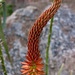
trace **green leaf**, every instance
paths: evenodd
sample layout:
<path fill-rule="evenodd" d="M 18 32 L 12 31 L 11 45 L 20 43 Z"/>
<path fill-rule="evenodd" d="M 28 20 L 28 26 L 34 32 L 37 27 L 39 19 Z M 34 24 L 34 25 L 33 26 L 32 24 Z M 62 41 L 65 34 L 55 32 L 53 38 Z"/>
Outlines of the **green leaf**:
<path fill-rule="evenodd" d="M 10 56 L 8 50 L 7 41 L 6 43 L 5 37 L 3 31 L 3 29 L 1 23 L 1 18 L 0 21 L 0 36 L 3 42 L 3 46 L 4 46 L 6 53 L 11 64 L 13 66 Z"/>
<path fill-rule="evenodd" d="M 3 71 L 4 71 L 4 75 L 7 75 L 6 69 L 4 63 L 3 54 L 2 54 L 1 43 L 0 46 L 0 58 Z"/>
<path fill-rule="evenodd" d="M 4 28 L 6 24 L 6 6 L 5 2 L 2 3 L 3 11 L 3 22 L 2 27 Z"/>

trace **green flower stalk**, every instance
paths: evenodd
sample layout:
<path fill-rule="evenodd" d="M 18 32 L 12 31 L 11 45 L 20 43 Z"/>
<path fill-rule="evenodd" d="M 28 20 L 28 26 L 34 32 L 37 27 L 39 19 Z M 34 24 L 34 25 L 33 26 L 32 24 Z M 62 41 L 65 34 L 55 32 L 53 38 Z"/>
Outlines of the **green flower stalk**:
<path fill-rule="evenodd" d="M 53 23 L 53 19 L 52 17 L 51 21 L 49 33 L 48 40 L 47 48 L 46 55 L 46 66 L 45 67 L 46 75 L 48 75 L 48 61 L 49 49 L 50 43 L 51 39 L 50 41 L 51 37 L 52 29 Z"/>
<path fill-rule="evenodd" d="M 52 29 L 53 23 L 53 18 L 52 16 L 51 20 L 49 32 L 48 41 L 47 45 L 46 58 L 46 66 L 45 67 L 46 75 L 48 75 L 48 61 L 49 49 L 51 38 Z M 54 0 L 53 3 L 56 7 L 56 4 L 59 5 L 59 1 L 61 6 L 61 0 Z M 57 1 L 57 3 L 54 2 Z M 57 10 L 57 7 L 56 8 Z"/>

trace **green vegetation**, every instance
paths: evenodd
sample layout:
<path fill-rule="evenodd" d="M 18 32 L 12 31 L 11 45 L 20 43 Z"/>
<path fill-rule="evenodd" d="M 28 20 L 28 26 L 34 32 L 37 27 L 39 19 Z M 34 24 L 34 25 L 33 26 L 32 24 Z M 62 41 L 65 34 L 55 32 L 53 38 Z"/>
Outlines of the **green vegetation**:
<path fill-rule="evenodd" d="M 1 23 L 1 18 L 0 20 L 0 36 L 3 42 L 3 45 L 5 49 L 6 53 L 11 64 L 12 65 L 13 65 L 9 54 L 8 49 L 7 43 L 5 39 L 4 32 L 3 34 L 3 29 Z"/>
<path fill-rule="evenodd" d="M 7 43 L 5 38 L 2 26 L 4 27 L 6 24 L 6 6 L 5 2 L 2 2 L 0 9 L 1 7 L 2 11 L 0 11 L 2 15 L 1 14 L 0 17 L 0 38 L 2 39 L 4 48 L 5 48 L 6 53 L 11 64 L 12 65 L 13 65 L 9 54 L 8 49 Z M 3 24 L 1 23 L 1 15 L 3 17 Z M 3 60 L 2 59 L 2 61 L 3 61 Z"/>
<path fill-rule="evenodd" d="M 13 9 L 14 5 L 13 4 L 9 4 L 7 5 L 6 6 L 7 12 L 7 16 L 9 16 L 13 13 Z M 0 16 L 3 16 L 3 9 L 4 8 L 0 7 Z"/>
<path fill-rule="evenodd" d="M 1 46 L 1 42 L 0 45 L 0 57 L 1 63 L 4 73 L 4 75 L 7 75 L 6 68 L 5 68 L 3 56 Z"/>
<path fill-rule="evenodd" d="M 52 17 L 50 25 L 49 33 L 47 46 L 46 57 L 46 66 L 45 67 L 46 75 L 48 75 L 48 61 L 49 49 L 51 38 L 52 29 L 53 23 L 54 18 Z"/>

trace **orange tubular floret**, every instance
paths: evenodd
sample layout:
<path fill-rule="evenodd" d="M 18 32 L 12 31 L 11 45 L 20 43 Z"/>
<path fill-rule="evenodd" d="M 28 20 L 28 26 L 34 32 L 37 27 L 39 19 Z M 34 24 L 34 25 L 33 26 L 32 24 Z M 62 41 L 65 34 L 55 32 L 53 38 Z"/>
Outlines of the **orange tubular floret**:
<path fill-rule="evenodd" d="M 24 66 L 22 66 L 21 69 L 26 69 L 26 70 L 31 68 L 26 65 Z"/>
<path fill-rule="evenodd" d="M 42 31 L 44 26 L 46 26 L 47 22 L 53 17 L 61 5 L 61 0 L 54 0 L 53 5 L 43 13 L 41 15 L 38 19 L 39 20 L 36 20 L 29 34 L 28 43 L 27 48 L 28 46 L 28 51 L 26 56 L 25 56 L 27 60 L 26 59 L 24 64 L 23 62 L 20 64 L 25 65 L 20 68 L 25 70 L 21 70 L 22 74 L 25 75 L 23 74 L 31 75 L 35 75 L 33 74 L 38 75 L 42 75 L 40 74 L 44 75 L 45 74 L 42 70 L 42 69 L 44 65 L 44 64 L 40 62 L 44 59 L 40 58 L 41 54 L 40 56 L 39 45 L 39 41 L 40 35 Z"/>
<path fill-rule="evenodd" d="M 28 65 L 28 63 L 21 62 L 22 65 Z"/>
<path fill-rule="evenodd" d="M 21 70 L 22 74 L 23 75 L 29 72 L 28 70 L 24 70 L 26 71 L 22 71 Z"/>
<path fill-rule="evenodd" d="M 31 57 L 25 56 L 27 60 L 32 61 L 30 58 Z"/>

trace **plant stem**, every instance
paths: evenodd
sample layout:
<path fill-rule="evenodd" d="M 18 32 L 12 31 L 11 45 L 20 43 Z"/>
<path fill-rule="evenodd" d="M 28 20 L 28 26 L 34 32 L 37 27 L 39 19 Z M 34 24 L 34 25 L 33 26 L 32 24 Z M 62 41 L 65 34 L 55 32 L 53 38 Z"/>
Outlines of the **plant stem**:
<path fill-rule="evenodd" d="M 6 6 L 5 2 L 2 3 L 3 11 L 3 23 L 2 25 L 3 29 L 6 24 L 6 16 L 7 18 L 6 11 Z"/>
<path fill-rule="evenodd" d="M 50 25 L 49 33 L 47 46 L 46 57 L 46 66 L 45 67 L 46 75 L 48 75 L 48 61 L 49 49 L 51 38 L 52 29 L 53 23 L 53 19 L 55 18 L 52 17 Z"/>
<path fill-rule="evenodd" d="M 62 64 L 60 69 L 57 75 L 61 75 L 60 74 L 63 68 L 64 64 Z"/>
<path fill-rule="evenodd" d="M 5 37 L 3 31 L 3 29 L 1 23 L 1 18 L 0 21 L 0 36 L 3 42 L 3 45 L 6 51 L 6 53 L 11 64 L 12 65 L 13 65 L 11 61 L 10 56 L 8 50 L 7 41 L 6 43 Z"/>
<path fill-rule="evenodd" d="M 4 73 L 4 75 L 7 75 L 6 69 L 4 63 L 3 54 L 2 54 L 1 43 L 0 46 L 0 57 L 1 63 Z"/>

